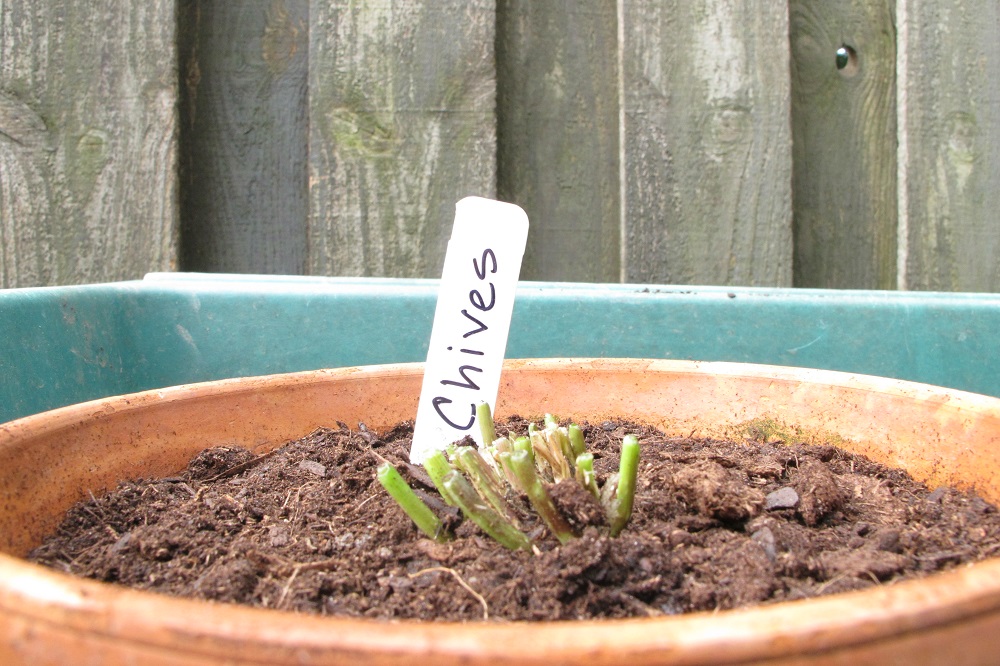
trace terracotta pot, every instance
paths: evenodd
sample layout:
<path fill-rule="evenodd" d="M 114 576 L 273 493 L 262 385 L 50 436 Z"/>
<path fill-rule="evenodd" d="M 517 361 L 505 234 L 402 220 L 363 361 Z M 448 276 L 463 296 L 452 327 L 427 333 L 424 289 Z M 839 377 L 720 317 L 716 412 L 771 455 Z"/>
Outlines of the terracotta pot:
<path fill-rule="evenodd" d="M 100 493 L 127 477 L 173 474 L 206 444 L 240 444 L 262 451 L 337 420 L 380 428 L 414 416 L 422 369 L 414 364 L 321 371 L 191 385 L 86 403 L 0 425 L 0 657 L 0 662 L 190 664 L 231 662 L 411 664 L 422 659 L 438 664 L 578 662 L 590 664 L 723 663 L 766 660 L 770 663 L 948 663 L 993 662 L 1000 623 L 1000 561 L 993 560 L 915 581 L 865 591 L 753 609 L 655 619 L 596 622 L 456 624 L 321 618 L 164 597 L 70 577 L 18 559 L 54 527 L 70 504 L 91 492 Z M 1000 399 L 904 382 L 834 372 L 736 364 L 635 360 L 543 360 L 507 362 L 497 414 L 554 412 L 592 420 L 614 415 L 652 422 L 673 433 L 712 432 L 765 415 L 811 430 L 838 433 L 846 447 L 903 468 L 930 484 L 972 487 L 994 502 L 1000 498 Z"/>

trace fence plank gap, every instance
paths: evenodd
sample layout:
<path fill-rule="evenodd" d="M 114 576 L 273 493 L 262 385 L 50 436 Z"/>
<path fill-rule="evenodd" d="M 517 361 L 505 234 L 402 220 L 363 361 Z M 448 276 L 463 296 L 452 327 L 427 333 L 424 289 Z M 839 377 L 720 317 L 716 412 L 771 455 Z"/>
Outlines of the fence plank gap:
<path fill-rule="evenodd" d="M 181 103 L 181 196 L 182 264 L 183 270 L 244 273 L 302 274 L 306 268 L 307 168 L 308 123 L 307 102 L 309 12 L 308 0 L 282 0 L 231 3 L 212 0 L 182 0 L 179 7 Z"/>
<path fill-rule="evenodd" d="M 794 162 L 795 286 L 805 287 L 891 289 L 896 287 L 897 188 L 894 0 L 834 0 L 818 3 L 805 0 L 790 1 L 792 72 L 792 105 Z"/>

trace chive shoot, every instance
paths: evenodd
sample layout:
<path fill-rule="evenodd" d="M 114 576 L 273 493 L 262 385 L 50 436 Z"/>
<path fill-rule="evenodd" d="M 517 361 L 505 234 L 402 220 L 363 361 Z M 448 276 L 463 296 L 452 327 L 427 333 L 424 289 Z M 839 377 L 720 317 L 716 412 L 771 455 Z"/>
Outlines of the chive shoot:
<path fill-rule="evenodd" d="M 493 469 L 476 450 L 470 447 L 460 447 L 456 452 L 456 462 L 466 475 L 481 498 L 485 500 L 498 512 L 509 520 L 514 521 L 514 513 L 504 497 L 506 493 L 502 486 L 502 480 L 496 477 Z"/>
<path fill-rule="evenodd" d="M 567 429 L 568 435 L 574 455 L 575 459 L 586 452 L 586 443 L 581 428 L 576 424 L 570 424 Z"/>
<path fill-rule="evenodd" d="M 512 524 L 490 507 L 478 494 L 470 482 L 458 471 L 452 471 L 445 477 L 444 486 L 455 499 L 456 503 L 465 515 L 487 534 L 503 546 L 513 550 L 521 549 L 530 550 L 531 546 L 530 540 Z"/>
<path fill-rule="evenodd" d="M 617 537 L 630 520 L 633 511 L 638 472 L 639 444 L 636 435 L 626 435 L 622 442 L 619 469 L 599 485 L 594 468 L 594 454 L 588 451 L 582 429 L 577 425 L 559 426 L 555 416 L 546 413 L 542 429 L 530 421 L 525 436 L 496 437 L 495 425 L 488 404 L 482 403 L 475 409 L 484 444 L 478 448 L 454 445 L 447 447 L 448 457 L 441 451 L 434 452 L 424 462 L 425 469 L 445 502 L 460 509 L 464 516 L 504 547 L 538 552 L 531 540 L 521 529 L 521 525 L 531 525 L 530 514 L 532 510 L 562 545 L 579 536 L 556 506 L 546 484 L 567 481 L 577 483 L 600 502 L 608 518 L 608 535 Z M 377 479 L 425 535 L 439 542 L 451 538 L 442 521 L 410 488 L 392 465 L 386 462 L 377 469 Z"/>
<path fill-rule="evenodd" d="M 482 402 L 476 407 L 476 420 L 478 423 L 482 437 L 483 446 L 487 447 L 492 446 L 496 438 L 495 431 L 495 426 L 490 407 L 488 403 Z"/>
<path fill-rule="evenodd" d="M 610 536 L 616 537 L 628 522 L 632 514 L 638 471 L 639 445 L 636 435 L 629 434 L 624 437 L 621 449 L 621 454 L 618 477 L 618 486 L 614 503 L 614 514 L 611 521 Z"/>
<path fill-rule="evenodd" d="M 425 503 L 414 492 L 390 462 L 384 462 L 377 468 L 377 479 L 389 494 L 399 505 L 419 529 L 430 538 L 439 542 L 447 541 L 449 536 L 444 531 L 442 522 Z"/>
<path fill-rule="evenodd" d="M 443 482 L 446 475 L 454 469 L 441 451 L 436 451 L 428 456 L 423 465 L 442 498 L 449 505 L 455 506 L 456 504 L 444 487 Z"/>
<path fill-rule="evenodd" d="M 572 529 L 556 508 L 550 496 L 525 452 L 519 451 L 510 455 L 510 462 L 520 484 L 526 493 L 532 506 L 556 538 L 563 544 L 576 537 Z"/>

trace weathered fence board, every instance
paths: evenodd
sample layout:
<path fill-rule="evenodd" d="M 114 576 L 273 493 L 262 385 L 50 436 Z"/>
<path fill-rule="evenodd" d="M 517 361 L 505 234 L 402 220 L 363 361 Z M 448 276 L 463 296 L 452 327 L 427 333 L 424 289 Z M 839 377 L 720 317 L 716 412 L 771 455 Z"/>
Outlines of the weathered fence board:
<path fill-rule="evenodd" d="M 899 286 L 914 289 L 981 291 L 1000 291 L 1000 5 L 994 0 L 907 0 L 899 5 L 906 13 L 899 17 L 902 79 L 900 117 L 905 129 L 901 137 L 901 256 L 904 271 Z"/>
<path fill-rule="evenodd" d="M 792 59 L 792 106 L 794 155 L 795 285 L 806 287 L 861 288 L 896 288 L 896 270 L 896 141 L 894 0 L 791 0 L 789 4 Z M 852 49 L 842 67 L 838 70 L 837 51 L 843 47 Z"/>
<path fill-rule="evenodd" d="M 386 2 L 314 1 L 310 5 L 309 146 L 310 176 L 309 271 L 315 274 L 431 277 L 440 274 L 456 201 L 469 194 L 495 195 L 495 120 L 494 3 L 486 0 L 443 0 L 436 2 Z"/>
<path fill-rule="evenodd" d="M 41 1 L 0 4 L 0 287 L 119 280 L 158 270 L 432 277 L 439 274 L 456 200 L 473 193 L 521 203 L 533 221 L 522 277 L 547 280 L 1000 291 L 1000 6 L 993 0 L 791 0 L 787 3 L 731 0 L 603 0 L 543 2 L 524 0 L 249 0 Z"/>
<path fill-rule="evenodd" d="M 135 278 L 149 271 L 176 268 L 175 32 L 173 0 L 157 0 L 135 3 L 112 0 L 49 0 L 45 2 L 0 2 L 0 287 L 77 283 Z"/>
<path fill-rule="evenodd" d="M 307 157 L 308 0 L 258 0 L 234 2 L 207 0 L 180 0 L 178 16 L 180 44 L 180 84 L 183 89 L 180 124 L 182 189 L 181 196 L 182 266 L 183 270 L 246 273 L 303 273 L 306 265 Z"/>
<path fill-rule="evenodd" d="M 498 197 L 522 205 L 532 223 L 522 269 L 522 278 L 540 280 L 617 282 L 621 277 L 617 2 L 613 0 L 597 0 L 585 3 L 500 0 L 497 5 L 497 67 Z"/>
<path fill-rule="evenodd" d="M 791 284 L 791 157 L 789 120 L 788 31 L 786 8 L 777 3 L 746 3 L 739 0 L 659 1 L 624 2 L 623 27 L 625 226 L 625 281 L 648 282 L 786 286 Z"/>

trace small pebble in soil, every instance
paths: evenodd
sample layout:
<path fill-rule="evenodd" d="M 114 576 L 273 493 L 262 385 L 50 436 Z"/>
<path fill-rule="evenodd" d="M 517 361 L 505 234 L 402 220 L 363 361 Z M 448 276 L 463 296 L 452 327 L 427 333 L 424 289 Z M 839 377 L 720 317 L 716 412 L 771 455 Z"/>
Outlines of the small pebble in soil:
<path fill-rule="evenodd" d="M 770 511 L 781 509 L 793 509 L 797 507 L 799 503 L 799 495 L 793 488 L 786 486 L 765 495 L 765 510 Z"/>

